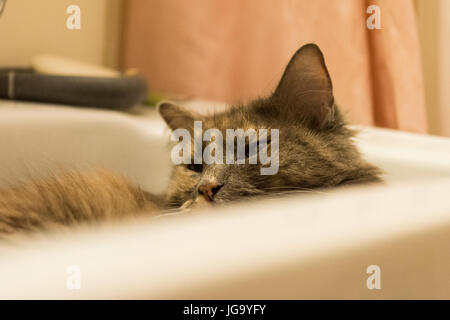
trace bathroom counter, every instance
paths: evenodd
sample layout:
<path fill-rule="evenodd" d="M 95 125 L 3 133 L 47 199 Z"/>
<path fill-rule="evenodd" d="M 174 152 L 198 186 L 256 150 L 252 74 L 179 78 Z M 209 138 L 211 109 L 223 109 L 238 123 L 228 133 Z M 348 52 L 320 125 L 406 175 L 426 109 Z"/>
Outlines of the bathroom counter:
<path fill-rule="evenodd" d="M 219 208 L 197 210 L 185 214 L 143 219 L 118 225 L 76 230 L 71 233 L 35 239 L 18 247 L 0 249 L 0 298 L 98 298 L 184 298 L 283 299 L 320 298 L 404 299 L 409 298 L 450 298 L 450 143 L 449 139 L 367 127 L 354 127 L 360 131 L 355 140 L 366 159 L 380 166 L 385 172 L 386 183 L 382 185 L 353 187 L 302 194 L 294 197 L 249 201 Z M 168 143 L 169 131 L 154 110 L 139 108 L 128 114 L 114 112 L 4 101 L 0 105 L 0 184 L 14 184 L 32 174 L 46 174 L 62 167 L 85 167 L 100 166 L 122 173 L 151 192 L 162 192 L 167 184 L 170 166 Z M 66 288 L 68 266 L 79 266 L 81 283 L 79 291 Z M 380 271 L 381 289 L 368 289 L 368 269 Z"/>

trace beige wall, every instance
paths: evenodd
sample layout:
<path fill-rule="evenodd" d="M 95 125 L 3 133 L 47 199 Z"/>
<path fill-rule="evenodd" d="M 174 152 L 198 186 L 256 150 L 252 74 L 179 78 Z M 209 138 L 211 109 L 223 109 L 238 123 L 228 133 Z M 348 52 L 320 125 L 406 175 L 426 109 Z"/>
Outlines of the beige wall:
<path fill-rule="evenodd" d="M 28 65 L 34 55 L 42 53 L 51 53 L 78 59 L 88 62 L 117 67 L 119 38 L 120 32 L 121 0 L 8 0 L 3 14 L 0 18 L 0 37 L 1 41 L 0 60 L 0 66 L 11 65 Z M 81 10 L 81 30 L 67 30 L 66 25 L 66 20 L 68 16 L 65 9 L 72 4 L 79 5 Z"/>
<path fill-rule="evenodd" d="M 421 43 L 422 56 L 425 84 L 429 130 L 431 134 L 450 136 L 450 1 L 446 0 L 416 0 L 419 32 Z"/>
<path fill-rule="evenodd" d="M 34 55 L 42 53 L 52 53 L 79 59 L 88 62 L 114 67 L 118 67 L 122 17 L 123 0 L 8 0 L 5 12 L 0 18 L 0 37 L 1 41 L 0 60 L 0 66 L 20 65 L 27 66 Z M 421 40 L 428 118 L 430 133 L 450 136 L 450 0 L 415 0 L 419 25 L 419 32 Z M 71 4 L 78 4 L 81 9 L 81 30 L 68 30 L 65 23 L 68 16 L 65 9 Z"/>
<path fill-rule="evenodd" d="M 442 0 L 441 17 L 441 23 L 440 44 L 441 42 L 440 51 L 441 60 L 440 77 L 441 80 L 440 85 L 440 99 L 441 103 L 440 108 L 442 117 L 440 122 L 443 135 L 450 136 L 450 1 L 446 0 Z"/>

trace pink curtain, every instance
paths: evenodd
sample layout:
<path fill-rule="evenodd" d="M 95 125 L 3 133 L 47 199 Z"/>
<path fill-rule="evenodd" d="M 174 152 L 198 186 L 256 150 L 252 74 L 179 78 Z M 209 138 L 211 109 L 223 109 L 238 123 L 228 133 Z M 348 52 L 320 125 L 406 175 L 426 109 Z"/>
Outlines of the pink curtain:
<path fill-rule="evenodd" d="M 137 67 L 147 79 L 152 89 L 160 92 L 181 94 L 193 97 L 229 102 L 246 101 L 255 97 L 267 95 L 273 90 L 292 54 L 302 45 L 309 42 L 316 42 L 323 51 L 333 82 L 336 100 L 351 122 L 418 132 L 426 132 L 426 119 L 419 47 L 413 4 L 411 0 L 314 0 L 193 0 L 189 1 L 173 0 L 127 0 L 122 61 L 124 67 Z M 365 9 L 372 4 L 378 5 L 381 10 L 381 29 L 369 30 L 366 25 L 367 14 Z"/>

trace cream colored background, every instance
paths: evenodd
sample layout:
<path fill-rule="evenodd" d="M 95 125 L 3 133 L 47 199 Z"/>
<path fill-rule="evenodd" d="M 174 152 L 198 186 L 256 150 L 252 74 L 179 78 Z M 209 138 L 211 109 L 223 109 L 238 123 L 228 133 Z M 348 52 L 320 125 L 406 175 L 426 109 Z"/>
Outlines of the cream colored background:
<path fill-rule="evenodd" d="M 0 66 L 11 65 L 28 65 L 34 55 L 42 53 L 51 53 L 79 59 L 88 62 L 113 66 L 117 66 L 120 35 L 121 0 L 8 0 L 3 14 L 0 18 L 0 37 L 1 41 Z M 68 16 L 65 9 L 72 4 L 80 5 L 81 11 L 81 30 L 67 30 L 66 25 L 66 20 Z"/>
<path fill-rule="evenodd" d="M 0 20 L 0 37 L 2 44 L 0 55 L 0 66 L 11 65 L 28 65 L 32 56 L 41 53 L 52 53 L 79 59 L 112 67 L 117 67 L 119 63 L 123 0 L 9 0 L 4 13 Z M 422 50 L 428 119 L 430 133 L 450 136 L 450 0 L 415 0 L 417 11 Z M 67 18 L 66 9 L 70 4 L 78 4 L 81 8 L 81 30 L 67 30 L 64 24 Z"/>
<path fill-rule="evenodd" d="M 440 44 L 441 42 L 440 51 L 441 56 L 440 63 L 440 89 L 441 87 L 440 96 L 440 105 L 439 109 L 441 112 L 441 119 L 440 123 L 442 128 L 441 133 L 450 137 L 450 1 L 441 0 L 442 4 L 441 12 L 441 23 Z"/>
<path fill-rule="evenodd" d="M 416 0 L 416 4 L 419 26 L 418 25 L 422 52 L 422 59 L 425 81 L 426 101 L 430 134 L 436 134 L 450 136 L 450 0 Z"/>

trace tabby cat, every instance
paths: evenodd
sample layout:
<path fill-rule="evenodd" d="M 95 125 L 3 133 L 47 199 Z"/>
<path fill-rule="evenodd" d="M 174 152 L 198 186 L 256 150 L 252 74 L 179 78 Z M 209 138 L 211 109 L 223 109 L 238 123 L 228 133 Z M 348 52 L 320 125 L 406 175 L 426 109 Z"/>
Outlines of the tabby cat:
<path fill-rule="evenodd" d="M 279 128 L 279 169 L 276 175 L 260 175 L 260 164 L 202 164 L 178 165 L 174 167 L 167 192 L 163 195 L 153 195 L 130 183 L 122 176 L 103 170 L 88 172 L 69 171 L 55 176 L 32 180 L 28 184 L 0 190 L 0 234 L 14 234 L 19 232 L 40 231 L 56 227 L 103 221 L 110 221 L 142 214 L 158 214 L 170 210 L 203 204 L 212 205 L 251 197 L 274 196 L 284 193 L 293 193 L 344 185 L 380 182 L 379 169 L 363 160 L 351 140 L 353 132 L 347 128 L 333 98 L 332 85 L 320 48 L 313 44 L 308 44 L 298 50 L 288 64 L 277 87 L 270 96 L 254 100 L 246 105 L 237 105 L 221 113 L 206 116 L 200 115 L 168 102 L 160 104 L 159 112 L 171 129 L 185 128 L 192 131 L 194 119 L 202 121 L 204 130 L 214 127 L 222 131 L 232 128 Z"/>

